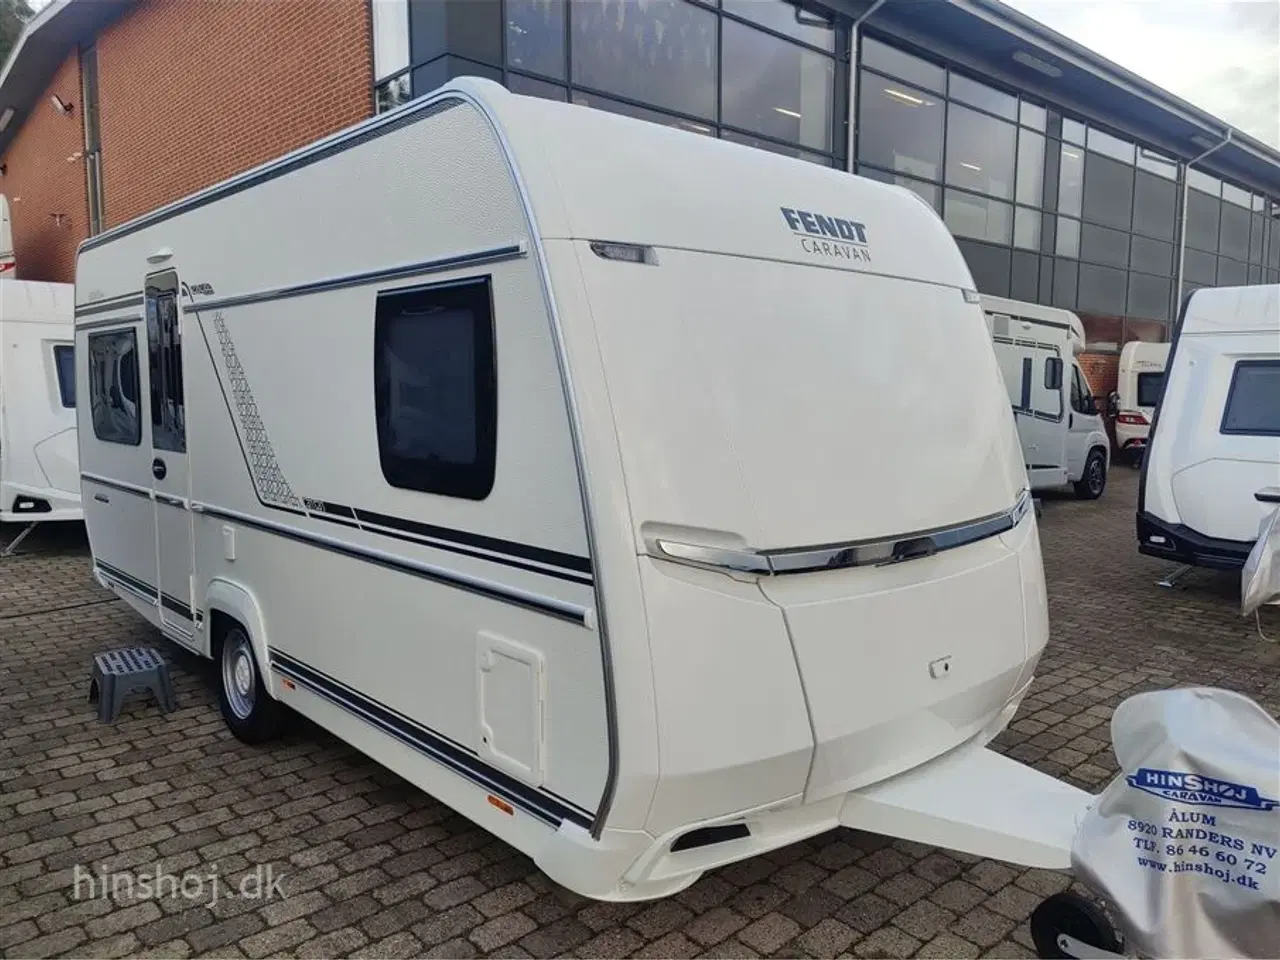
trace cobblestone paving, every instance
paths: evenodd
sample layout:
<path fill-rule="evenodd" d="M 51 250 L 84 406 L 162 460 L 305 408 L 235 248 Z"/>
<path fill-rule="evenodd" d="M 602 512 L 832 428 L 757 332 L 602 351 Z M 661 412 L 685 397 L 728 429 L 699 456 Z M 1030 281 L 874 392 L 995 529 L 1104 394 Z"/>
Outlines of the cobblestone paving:
<path fill-rule="evenodd" d="M 714 872 L 672 899 L 629 906 L 586 901 L 550 884 L 524 857 L 309 724 L 269 749 L 252 750 L 229 737 L 218 715 L 209 667 L 166 644 L 181 709 L 169 717 L 139 706 L 112 727 L 99 726 L 86 700 L 89 658 L 100 649 L 160 640 L 148 626 L 92 583 L 84 531 L 37 531 L 12 559 L 0 560 L 0 956 L 463 957 L 481 956 L 682 957 L 1016 957 L 1032 955 L 1027 918 L 1040 899 L 1069 885 L 1065 874 L 1025 869 L 843 830 Z M 1176 592 L 1154 586 L 1165 568 L 1136 554 L 1133 531 L 1136 472 L 1120 466 L 1101 502 L 1047 499 L 1041 523 L 1051 604 L 1052 638 L 1032 693 L 997 745 L 1016 758 L 1088 788 L 1100 789 L 1114 773 L 1107 723 L 1113 707 L 1135 691 L 1186 684 L 1214 684 L 1242 690 L 1274 713 L 1280 711 L 1280 646 L 1260 642 L 1254 622 L 1239 618 L 1237 578 L 1197 572 Z M 95 897 L 81 871 L 150 873 L 158 862 L 169 877 L 219 874 L 221 895 L 145 897 Z M 268 865 L 279 885 L 271 897 L 226 895 L 246 876 L 265 877 Z M 1280 637 L 1280 615 L 1268 609 L 1262 629 Z"/>

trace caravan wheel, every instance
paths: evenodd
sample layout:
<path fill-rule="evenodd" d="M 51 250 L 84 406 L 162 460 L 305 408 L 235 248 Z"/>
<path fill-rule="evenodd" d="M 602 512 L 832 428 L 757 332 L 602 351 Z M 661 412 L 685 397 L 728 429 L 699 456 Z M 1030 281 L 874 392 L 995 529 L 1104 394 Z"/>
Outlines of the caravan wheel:
<path fill-rule="evenodd" d="M 249 636 L 240 624 L 232 622 L 222 634 L 219 657 L 219 697 L 222 716 L 233 734 L 242 741 L 248 743 L 259 743 L 275 738 L 281 731 L 282 707 L 265 688 Z"/>
<path fill-rule="evenodd" d="M 1070 958 L 1074 955 L 1064 950 L 1058 939 L 1060 935 L 1065 935 L 1096 950 L 1113 955 L 1120 955 L 1123 948 L 1113 926 L 1099 907 L 1071 890 L 1048 897 L 1034 909 L 1030 918 L 1030 931 L 1039 958 Z"/>

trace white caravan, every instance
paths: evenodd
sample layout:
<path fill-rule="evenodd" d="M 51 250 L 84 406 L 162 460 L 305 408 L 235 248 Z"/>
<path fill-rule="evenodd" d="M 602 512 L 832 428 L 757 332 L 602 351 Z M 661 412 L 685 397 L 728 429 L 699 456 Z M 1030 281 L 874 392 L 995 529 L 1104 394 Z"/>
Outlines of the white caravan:
<path fill-rule="evenodd" d="M 1137 514 L 1139 552 L 1189 565 L 1221 569 L 1238 569 L 1244 564 L 1259 533 L 1261 523 L 1280 501 L 1280 342 L 1280 285 L 1198 289 L 1186 298 L 1172 342 L 1163 394 L 1154 418 L 1143 467 Z"/>
<path fill-rule="evenodd" d="M 843 825 L 1042 866 L 1063 867 L 1087 794 L 985 748 L 1025 697 L 1048 634 L 1038 533 L 1013 424 L 969 270 L 941 219 L 912 192 L 760 151 L 578 106 L 515 96 L 489 80 L 467 79 L 83 243 L 76 268 L 83 494 L 96 575 L 176 642 L 219 661 L 221 710 L 235 734 L 251 742 L 272 734 L 281 703 L 307 716 L 529 855 L 551 878 L 593 899 L 648 899 L 679 892 L 705 871 Z"/>
<path fill-rule="evenodd" d="M 1085 332 L 1077 315 L 1065 310 L 983 294 L 981 300 L 1005 387 L 1013 408 L 1025 466 L 1033 490 L 1056 488 L 1071 483 L 1079 498 L 1096 499 L 1104 492 L 1110 462 L 1110 443 L 1090 387 L 1076 359 L 1085 348 Z"/>
<path fill-rule="evenodd" d="M 1131 341 L 1122 348 L 1119 363 L 1117 389 L 1112 398 L 1112 414 L 1115 422 L 1116 444 L 1122 454 L 1140 459 L 1147 442 L 1151 423 L 1164 380 L 1164 373 L 1171 344 L 1140 341 Z"/>
<path fill-rule="evenodd" d="M 0 522 L 78 521 L 82 518 L 76 429 L 74 360 L 74 286 L 0 278 Z"/>

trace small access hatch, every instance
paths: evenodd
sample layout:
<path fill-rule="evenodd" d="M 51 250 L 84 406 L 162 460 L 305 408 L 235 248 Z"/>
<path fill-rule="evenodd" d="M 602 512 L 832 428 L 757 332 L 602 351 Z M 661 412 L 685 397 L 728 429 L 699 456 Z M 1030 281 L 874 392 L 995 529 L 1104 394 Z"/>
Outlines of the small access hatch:
<path fill-rule="evenodd" d="M 543 781 L 543 714 L 545 699 L 544 661 L 541 653 L 520 643 L 482 631 L 478 637 L 478 707 L 481 738 L 478 750 L 480 757 L 527 783 L 538 787 Z"/>

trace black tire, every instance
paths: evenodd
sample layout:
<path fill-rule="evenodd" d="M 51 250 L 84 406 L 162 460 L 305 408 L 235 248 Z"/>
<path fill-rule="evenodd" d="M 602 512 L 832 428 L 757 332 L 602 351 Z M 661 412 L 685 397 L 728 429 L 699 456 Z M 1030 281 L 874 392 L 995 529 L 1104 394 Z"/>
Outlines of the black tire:
<path fill-rule="evenodd" d="M 217 667 L 219 703 L 223 719 L 235 737 L 245 743 L 258 744 L 277 738 L 283 731 L 284 711 L 282 706 L 266 689 L 248 634 L 239 623 L 230 620 L 222 632 L 217 649 Z"/>
<path fill-rule="evenodd" d="M 1060 960 L 1074 956 L 1063 950 L 1057 941 L 1058 934 L 1065 934 L 1096 949 L 1118 954 L 1122 952 L 1122 945 L 1113 926 L 1099 907 L 1079 894 L 1068 891 L 1050 896 L 1034 909 L 1030 918 L 1030 931 L 1038 956 L 1047 960 Z"/>
<path fill-rule="evenodd" d="M 1105 453 L 1101 448 L 1095 448 L 1088 455 L 1081 478 L 1073 484 L 1077 499 L 1097 500 L 1105 490 L 1107 479 L 1107 467 Z"/>

